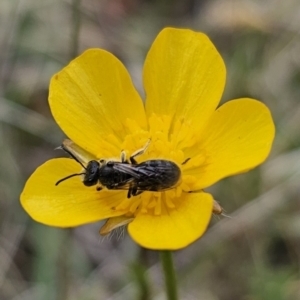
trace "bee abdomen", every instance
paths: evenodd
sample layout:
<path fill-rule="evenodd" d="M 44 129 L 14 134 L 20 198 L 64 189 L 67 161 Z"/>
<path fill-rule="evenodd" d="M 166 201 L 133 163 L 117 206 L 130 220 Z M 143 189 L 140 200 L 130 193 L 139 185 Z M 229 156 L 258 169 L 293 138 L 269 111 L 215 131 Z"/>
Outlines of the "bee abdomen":
<path fill-rule="evenodd" d="M 138 165 L 138 169 L 141 174 L 143 174 L 143 180 L 139 182 L 139 187 L 143 187 L 144 185 L 151 186 L 150 190 L 155 191 L 163 190 L 168 189 L 176 185 L 180 179 L 181 175 L 181 171 L 179 167 L 174 162 L 166 160 L 148 160 Z"/>

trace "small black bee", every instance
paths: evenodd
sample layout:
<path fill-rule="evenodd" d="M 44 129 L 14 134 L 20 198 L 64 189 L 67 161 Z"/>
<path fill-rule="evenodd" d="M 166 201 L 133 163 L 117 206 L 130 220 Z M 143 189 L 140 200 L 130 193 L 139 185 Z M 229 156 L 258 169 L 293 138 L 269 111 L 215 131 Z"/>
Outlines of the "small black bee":
<path fill-rule="evenodd" d="M 60 147 L 65 151 L 80 164 L 85 170 L 83 173 L 73 174 L 62 179 L 57 182 L 56 185 L 60 184 L 61 182 L 74 176 L 84 175 L 83 182 L 84 186 L 93 186 L 99 184 L 107 189 L 118 190 L 128 190 L 127 197 L 136 196 L 145 191 L 162 191 L 170 189 L 176 186 L 180 179 L 181 175 L 181 170 L 173 161 L 159 159 L 153 160 L 148 160 L 139 164 L 134 158 L 144 153 L 150 144 L 150 139 L 145 146 L 141 149 L 132 154 L 129 159 L 130 163 L 126 158 L 124 150 L 121 153 L 121 162 L 116 161 L 94 160 L 89 161 L 86 168 L 82 163 L 64 144 Z M 101 190 L 102 188 L 98 186 L 97 190 Z"/>

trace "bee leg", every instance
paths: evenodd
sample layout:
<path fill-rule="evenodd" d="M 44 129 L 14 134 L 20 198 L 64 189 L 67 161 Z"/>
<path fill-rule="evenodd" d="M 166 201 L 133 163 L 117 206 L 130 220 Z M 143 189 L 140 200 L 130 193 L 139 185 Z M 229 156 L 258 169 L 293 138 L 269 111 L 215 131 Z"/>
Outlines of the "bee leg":
<path fill-rule="evenodd" d="M 185 159 L 182 163 L 182 165 L 184 165 L 192 158 L 189 158 Z"/>
<path fill-rule="evenodd" d="M 128 200 L 130 197 L 131 199 L 132 191 L 132 187 L 129 187 L 127 195 Z"/>
<path fill-rule="evenodd" d="M 130 157 L 130 162 L 133 164 L 137 164 L 137 160 L 136 162 L 135 158 L 136 157 L 143 154 L 147 149 L 151 141 L 151 139 L 149 139 L 143 148 L 140 149 L 134 152 Z"/>
<path fill-rule="evenodd" d="M 144 191 L 138 190 L 137 186 L 130 186 L 128 190 L 127 197 L 128 199 L 132 197 L 130 196 L 136 196 L 142 193 Z"/>
<path fill-rule="evenodd" d="M 185 191 L 183 192 L 190 193 L 196 193 L 203 192 L 203 190 L 201 189 L 197 190 L 193 190 Z"/>
<path fill-rule="evenodd" d="M 143 194 L 143 190 L 135 190 L 132 194 L 133 196 L 137 196 L 141 194 L 142 192 Z"/>
<path fill-rule="evenodd" d="M 135 196 L 137 195 L 137 186 L 136 185 L 132 187 L 132 195 Z"/>
<path fill-rule="evenodd" d="M 128 163 L 128 161 L 126 159 L 126 153 L 123 149 L 121 152 L 121 162 L 124 163 Z"/>

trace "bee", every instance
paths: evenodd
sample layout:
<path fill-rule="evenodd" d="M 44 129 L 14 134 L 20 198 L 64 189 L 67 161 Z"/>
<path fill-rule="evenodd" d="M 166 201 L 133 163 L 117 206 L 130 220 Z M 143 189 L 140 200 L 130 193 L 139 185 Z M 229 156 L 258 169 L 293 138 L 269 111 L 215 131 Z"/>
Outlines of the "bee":
<path fill-rule="evenodd" d="M 145 191 L 154 191 L 156 192 L 170 189 L 176 186 L 180 180 L 181 176 L 181 170 L 177 164 L 169 160 L 157 159 L 148 160 L 141 163 L 138 163 L 135 158 L 145 152 L 150 144 L 150 139 L 145 146 L 132 154 L 128 161 L 126 158 L 125 152 L 121 150 L 121 157 L 120 161 L 110 160 L 90 160 L 85 167 L 80 158 L 71 148 L 70 146 L 71 141 L 67 140 L 59 147 L 66 152 L 84 168 L 84 172 L 80 173 L 72 174 L 56 182 L 56 185 L 72 177 L 76 176 L 83 175 L 83 185 L 88 186 L 101 185 L 96 188 L 100 191 L 104 187 L 110 190 L 128 190 L 127 194 L 127 198 L 138 195 Z"/>

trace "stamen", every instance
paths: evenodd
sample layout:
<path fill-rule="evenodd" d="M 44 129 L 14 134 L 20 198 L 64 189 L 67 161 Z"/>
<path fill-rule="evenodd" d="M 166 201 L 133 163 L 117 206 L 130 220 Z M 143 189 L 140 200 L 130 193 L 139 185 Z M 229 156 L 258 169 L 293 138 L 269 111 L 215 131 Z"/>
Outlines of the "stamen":
<path fill-rule="evenodd" d="M 140 129 L 141 131 L 141 128 L 137 122 L 136 121 L 136 120 L 131 119 L 127 118 L 126 121 L 126 123 L 125 124 L 128 129 L 130 133 L 139 131 Z"/>
<path fill-rule="evenodd" d="M 116 135 L 112 134 L 108 134 L 106 137 L 106 141 L 110 143 L 110 144 L 116 146 L 114 147 L 118 147 L 119 143 L 119 141 Z"/>
<path fill-rule="evenodd" d="M 183 180 L 186 184 L 191 185 L 192 185 L 197 181 L 195 176 L 189 175 L 185 175 L 181 177 L 183 177 Z"/>
<path fill-rule="evenodd" d="M 141 201 L 140 200 L 140 196 L 136 201 L 132 202 L 131 203 L 129 210 L 133 215 L 136 211 Z"/>
<path fill-rule="evenodd" d="M 148 213 L 148 209 L 144 206 L 142 206 L 140 210 L 141 213 L 143 214 L 147 214 Z"/>
<path fill-rule="evenodd" d="M 162 205 L 161 201 L 161 197 L 160 196 L 157 200 L 156 205 L 154 209 L 154 213 L 156 216 L 161 215 L 162 208 L 161 205 Z M 166 193 L 162 193 L 162 198 L 165 194 Z"/>
<path fill-rule="evenodd" d="M 179 162 L 184 160 L 184 155 L 183 151 L 179 150 L 175 150 L 177 151 L 171 151 L 170 154 L 170 158 L 174 161 Z"/>
<path fill-rule="evenodd" d="M 159 118 L 154 114 L 153 113 L 149 119 L 149 124 L 150 130 L 154 133 L 162 130 L 163 124 L 160 119 L 161 118 Z"/>
<path fill-rule="evenodd" d="M 177 199 L 178 198 L 181 196 L 182 192 L 182 186 L 178 186 L 175 191 Z"/>
<path fill-rule="evenodd" d="M 130 200 L 126 198 L 126 199 L 121 202 L 121 203 L 117 205 L 115 209 L 118 210 L 128 210 L 129 206 L 131 203 L 131 201 Z"/>
<path fill-rule="evenodd" d="M 206 156 L 205 156 L 203 153 L 199 154 L 191 158 L 189 162 L 186 166 L 187 170 L 189 168 L 198 167 L 202 165 L 203 165 L 206 160 Z"/>
<path fill-rule="evenodd" d="M 159 140 L 155 142 L 155 148 L 157 151 L 162 153 L 166 151 L 167 145 L 160 140 Z"/>
<path fill-rule="evenodd" d="M 174 198 L 175 196 L 175 189 L 171 189 L 171 190 L 166 191 L 166 193 L 168 197 L 166 198 L 171 197 L 169 198 Z"/>
<path fill-rule="evenodd" d="M 152 194 L 149 192 L 145 192 L 147 193 L 143 193 L 141 196 L 142 200 L 141 207 L 142 205 L 141 210 L 142 213 L 147 213 L 148 211 L 147 207 L 152 197 Z"/>
<path fill-rule="evenodd" d="M 156 139 L 163 142 L 167 142 L 169 144 L 167 133 L 162 131 L 156 131 L 154 134 Z"/>
<path fill-rule="evenodd" d="M 180 130 L 177 134 L 178 134 L 177 141 L 178 139 L 178 144 L 184 140 L 188 136 L 189 132 L 187 126 L 184 125 L 186 124 L 182 124 Z"/>
<path fill-rule="evenodd" d="M 111 134 L 107 135 L 106 134 L 105 138 L 101 139 L 101 152 L 98 152 L 96 156 L 99 160 L 101 158 L 114 157 L 120 157 L 120 150 L 123 148 L 120 148 L 120 142 L 116 136 L 117 135 Z"/>
<path fill-rule="evenodd" d="M 127 158 L 138 150 L 143 148 L 150 138 L 151 142 L 145 152 L 137 157 L 137 162 L 140 163 L 152 159 L 164 159 L 174 161 L 182 169 L 182 175 L 176 187 L 163 191 L 144 191 L 141 195 L 133 196 L 129 199 L 125 199 L 118 204 L 115 209 L 120 211 L 126 214 L 135 215 L 140 213 L 145 214 L 160 215 L 167 210 L 175 209 L 180 203 L 181 196 L 183 191 L 187 192 L 192 190 L 197 181 L 196 177 L 191 175 L 184 175 L 186 171 L 200 166 L 207 162 L 207 156 L 202 152 L 197 152 L 197 155 L 187 156 L 186 148 L 196 143 L 193 128 L 183 118 L 174 122 L 171 127 L 172 118 L 167 115 L 158 115 L 152 114 L 148 119 L 148 130 L 143 129 L 135 120 L 126 119 L 125 130 L 128 134 L 123 141 L 121 149 L 127 154 Z M 114 144 L 117 140 L 111 136 L 110 141 L 114 140 Z M 181 164 L 188 158 L 190 158 L 186 164 Z M 120 153 L 116 155 L 120 158 Z"/>
<path fill-rule="evenodd" d="M 155 207 L 157 202 L 156 198 L 155 200 L 153 196 L 152 201 L 150 201 L 150 203 L 148 205 L 148 209 L 151 209 Z"/>
<path fill-rule="evenodd" d="M 191 190 L 189 186 L 186 182 L 182 182 L 181 186 L 182 190 L 186 191 L 190 191 Z"/>
<path fill-rule="evenodd" d="M 176 207 L 175 206 L 173 202 L 172 203 L 172 198 L 168 195 L 167 195 L 164 200 L 165 200 L 167 207 L 172 209 Z"/>

